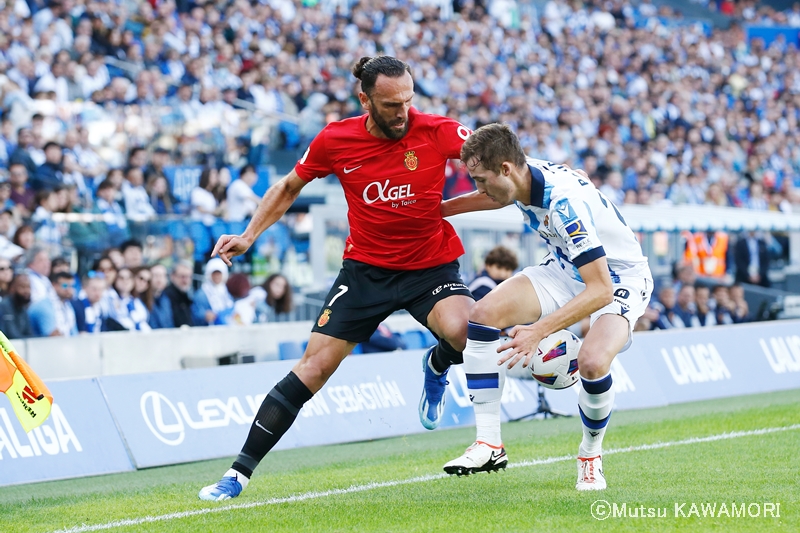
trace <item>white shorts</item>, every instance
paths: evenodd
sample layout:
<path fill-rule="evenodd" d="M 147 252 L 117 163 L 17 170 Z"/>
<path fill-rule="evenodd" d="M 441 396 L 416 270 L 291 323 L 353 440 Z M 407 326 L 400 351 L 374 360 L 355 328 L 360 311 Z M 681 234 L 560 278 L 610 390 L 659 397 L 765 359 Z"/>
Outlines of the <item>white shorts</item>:
<path fill-rule="evenodd" d="M 653 288 L 653 283 L 649 268 L 644 267 L 638 275 L 620 275 L 617 282 L 612 281 L 614 293 L 614 301 L 590 315 L 590 328 L 601 315 L 612 314 L 623 316 L 629 321 L 629 340 L 621 351 L 628 350 L 632 340 L 631 335 L 636 322 L 645 312 L 649 302 Z M 539 299 L 542 318 L 551 314 L 566 304 L 585 289 L 585 284 L 570 277 L 562 268 L 557 260 L 551 260 L 539 265 L 526 267 L 518 274 L 527 277 L 531 283 Z"/>

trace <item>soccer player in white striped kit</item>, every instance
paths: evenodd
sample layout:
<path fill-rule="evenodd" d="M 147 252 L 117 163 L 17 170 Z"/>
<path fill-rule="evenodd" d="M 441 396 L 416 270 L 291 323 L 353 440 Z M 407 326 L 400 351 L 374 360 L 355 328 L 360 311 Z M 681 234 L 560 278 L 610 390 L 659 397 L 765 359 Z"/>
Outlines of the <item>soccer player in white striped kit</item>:
<path fill-rule="evenodd" d="M 507 368 L 520 364 L 527 368 L 542 339 L 589 316 L 592 323 L 577 357 L 582 386 L 578 402 L 584 432 L 578 455 L 577 490 L 602 490 L 607 486 L 602 467 L 602 441 L 615 399 L 610 367 L 615 356 L 629 346 L 634 325 L 646 309 L 653 288 L 652 275 L 636 237 L 616 207 L 583 175 L 564 166 L 526 157 L 515 134 L 505 125 L 491 124 L 477 129 L 462 147 L 461 157 L 479 190 L 442 203 L 442 211 L 445 216 L 471 211 L 499 208 L 514 203 L 523 213 L 528 224 L 545 240 L 550 252 L 538 266 L 531 266 L 505 281 L 471 308 L 467 346 L 464 352 L 464 368 L 475 411 L 477 438 L 464 454 L 443 466 L 446 473 L 462 475 L 505 468 L 508 459 L 501 440 L 500 403 Z M 500 331 L 512 326 L 509 343 L 501 344 Z"/>

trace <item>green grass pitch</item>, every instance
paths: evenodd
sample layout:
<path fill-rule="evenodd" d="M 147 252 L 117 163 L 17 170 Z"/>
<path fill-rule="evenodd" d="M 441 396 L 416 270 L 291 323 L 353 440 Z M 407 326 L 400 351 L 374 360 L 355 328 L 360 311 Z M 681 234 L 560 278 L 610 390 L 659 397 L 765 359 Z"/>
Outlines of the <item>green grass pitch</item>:
<path fill-rule="evenodd" d="M 797 459 L 800 442 L 800 389 L 613 414 L 604 448 L 617 451 L 605 456 L 604 467 L 610 488 L 601 492 L 579 493 L 574 489 L 576 470 L 574 457 L 581 436 L 578 418 L 505 423 L 503 432 L 511 467 L 503 472 L 458 478 L 441 475 L 441 465 L 461 453 L 474 437 L 473 428 L 448 430 L 370 442 L 282 451 L 268 455 L 243 495 L 227 503 L 211 504 L 197 500 L 198 489 L 216 480 L 230 465 L 230 458 L 100 477 L 0 488 L 0 532 L 104 531 L 193 532 L 329 531 L 402 532 L 619 531 L 800 532 L 800 472 Z M 601 522 L 592 516 L 592 504 L 599 499 L 617 506 L 617 514 Z M 726 504 L 729 516 L 703 517 L 702 506 Z M 634 508 L 656 516 L 631 517 Z M 628 516 L 621 517 L 623 503 Z"/>

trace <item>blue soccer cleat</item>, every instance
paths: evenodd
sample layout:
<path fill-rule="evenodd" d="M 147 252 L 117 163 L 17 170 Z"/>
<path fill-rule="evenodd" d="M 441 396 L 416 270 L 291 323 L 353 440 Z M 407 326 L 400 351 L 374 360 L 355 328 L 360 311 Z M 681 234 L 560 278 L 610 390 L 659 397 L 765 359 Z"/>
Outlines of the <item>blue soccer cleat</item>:
<path fill-rule="evenodd" d="M 444 409 L 445 403 L 445 390 L 448 383 L 446 377 L 449 369 L 444 371 L 441 375 L 436 375 L 429 366 L 428 362 L 435 348 L 435 346 L 427 350 L 423 358 L 423 369 L 425 376 L 423 390 L 419 406 L 419 414 L 422 425 L 427 429 L 431 430 L 435 429 L 439 426 Z"/>
<path fill-rule="evenodd" d="M 210 501 L 222 501 L 234 498 L 238 496 L 242 492 L 243 488 L 237 477 L 226 476 L 214 485 L 207 486 L 200 490 L 198 495 L 201 500 Z"/>

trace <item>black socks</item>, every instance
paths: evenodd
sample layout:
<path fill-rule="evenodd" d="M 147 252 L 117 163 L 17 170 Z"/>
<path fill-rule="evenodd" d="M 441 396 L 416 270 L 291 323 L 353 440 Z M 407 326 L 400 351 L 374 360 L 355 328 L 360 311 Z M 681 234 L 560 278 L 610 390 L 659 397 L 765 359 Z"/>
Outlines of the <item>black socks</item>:
<path fill-rule="evenodd" d="M 314 395 L 294 373 L 290 372 L 287 376 L 276 385 L 262 402 L 241 452 L 233 464 L 232 468 L 248 477 L 252 476 L 253 471 L 266 454 L 271 450 L 293 423 L 303 405 Z"/>

